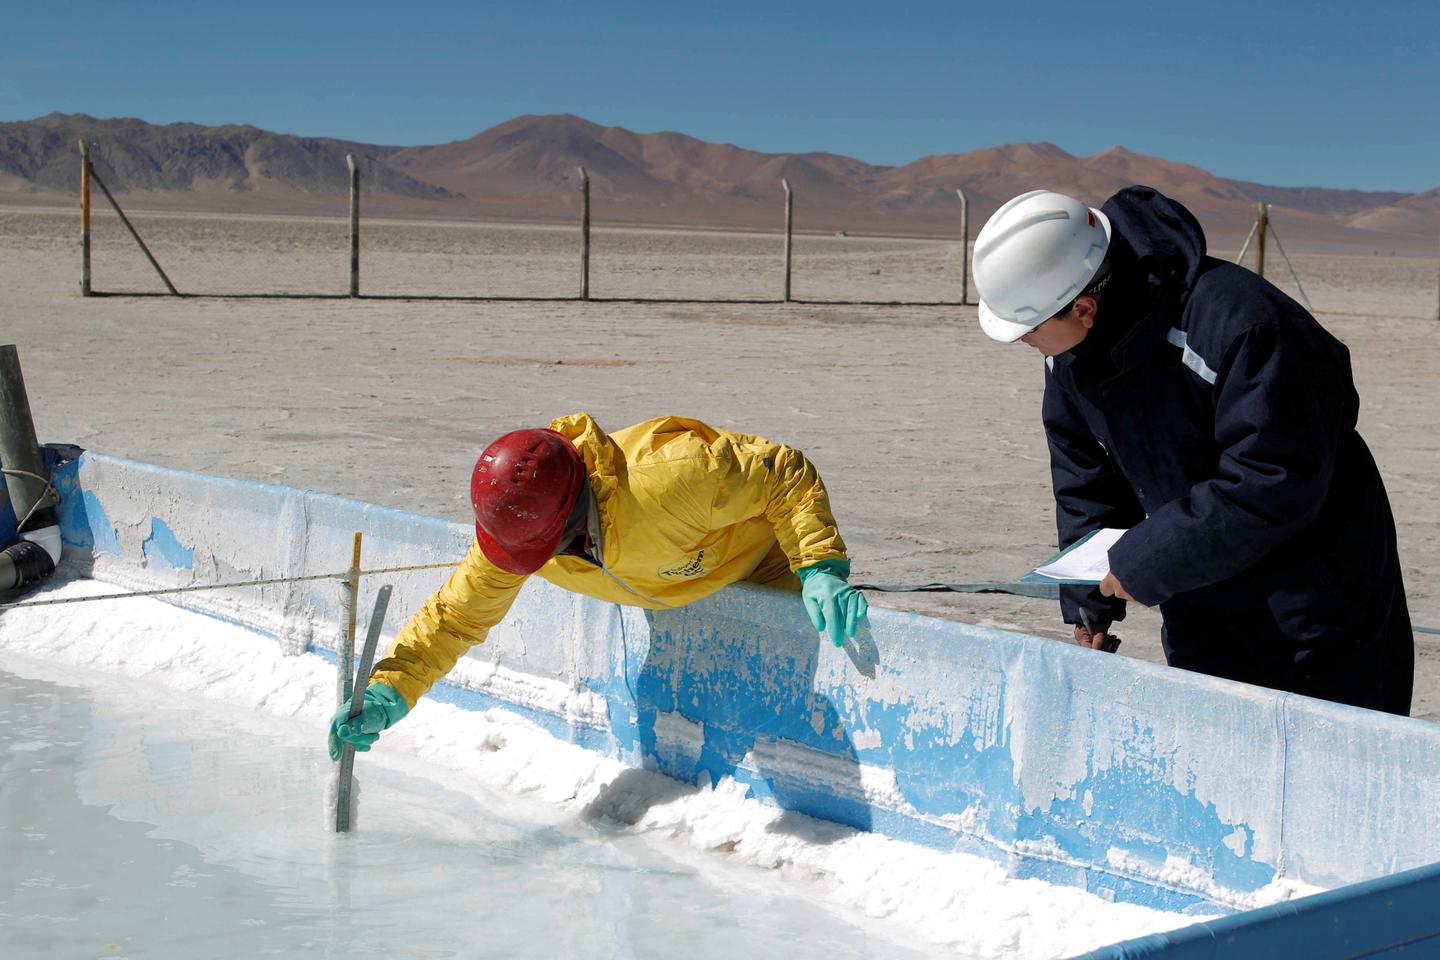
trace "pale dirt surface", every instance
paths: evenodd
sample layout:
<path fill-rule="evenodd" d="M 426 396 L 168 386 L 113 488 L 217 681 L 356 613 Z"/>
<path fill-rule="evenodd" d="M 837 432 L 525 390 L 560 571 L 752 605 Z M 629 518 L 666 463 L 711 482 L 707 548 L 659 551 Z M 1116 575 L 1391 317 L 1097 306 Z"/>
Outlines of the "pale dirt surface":
<path fill-rule="evenodd" d="M 896 307 L 797 304 L 686 304 L 79 298 L 78 218 L 72 212 L 0 208 L 0 342 L 18 343 L 40 437 L 179 468 L 305 487 L 458 521 L 468 519 L 468 474 L 478 450 L 501 432 L 583 409 L 611 429 L 670 412 L 782 440 L 807 452 L 825 477 L 860 579 L 887 583 L 1010 580 L 1052 553 L 1055 536 L 1046 451 L 1038 414 L 1043 368 L 1032 350 L 992 344 L 976 328 L 974 307 Z M 1440 451 L 1434 259 L 1291 254 L 1320 320 L 1350 346 L 1362 402 L 1361 431 L 1376 453 L 1394 505 L 1413 619 L 1440 628 Z M 365 228 L 361 288 L 370 293 L 566 295 L 578 288 L 578 230 L 386 222 Z M 349 251 L 345 222 L 146 214 L 134 219 L 181 290 L 344 292 Z M 781 288 L 781 241 L 776 235 L 595 230 L 591 290 L 597 296 L 775 298 Z M 958 299 L 959 243 L 806 236 L 796 238 L 794 294 L 801 299 Z M 1056 638 L 1069 637 L 1052 603 L 994 596 L 873 595 L 871 602 Z M 96 216 L 95 288 L 161 290 L 116 220 Z M 1440 638 L 1420 636 L 1415 715 L 1440 720 Z M 1159 661 L 1158 615 L 1137 609 L 1121 628 L 1122 654 Z M 1283 260 L 1273 255 L 1267 273 L 1289 280 Z"/>

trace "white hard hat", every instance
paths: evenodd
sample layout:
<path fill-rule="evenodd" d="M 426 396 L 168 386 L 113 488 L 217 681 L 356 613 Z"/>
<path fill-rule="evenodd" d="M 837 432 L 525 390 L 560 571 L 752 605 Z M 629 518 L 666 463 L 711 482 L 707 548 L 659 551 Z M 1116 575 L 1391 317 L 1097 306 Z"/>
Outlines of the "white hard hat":
<path fill-rule="evenodd" d="M 1105 214 L 1069 196 L 1045 190 L 1034 190 L 1017 196 L 1000 207 L 979 232 L 974 243 L 973 274 L 979 298 L 979 321 L 984 332 L 996 341 L 1012 343 L 1054 315 L 1080 294 L 1100 269 L 1109 245 L 1111 226 Z"/>

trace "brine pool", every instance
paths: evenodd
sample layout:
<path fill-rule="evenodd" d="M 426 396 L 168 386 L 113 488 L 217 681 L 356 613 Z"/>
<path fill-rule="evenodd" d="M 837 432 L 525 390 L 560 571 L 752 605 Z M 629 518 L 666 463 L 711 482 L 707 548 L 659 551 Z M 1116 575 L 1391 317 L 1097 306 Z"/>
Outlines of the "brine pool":
<path fill-rule="evenodd" d="M 407 957 L 613 957 L 758 958 L 1058 957 L 1198 919 L 1103 900 L 1079 890 L 1006 877 L 999 865 L 963 854 L 946 854 L 775 810 L 745 796 L 736 783 L 689 787 L 564 744 L 506 710 L 472 713 L 425 701 L 356 763 L 362 793 L 355 832 L 335 836 L 326 802 L 332 770 L 323 739 L 334 695 L 334 667 L 317 656 L 284 657 L 273 639 L 153 599 L 122 600 L 0 611 L 0 958 Z M 114 589 L 84 580 L 48 587 L 48 596 L 92 594 Z"/>

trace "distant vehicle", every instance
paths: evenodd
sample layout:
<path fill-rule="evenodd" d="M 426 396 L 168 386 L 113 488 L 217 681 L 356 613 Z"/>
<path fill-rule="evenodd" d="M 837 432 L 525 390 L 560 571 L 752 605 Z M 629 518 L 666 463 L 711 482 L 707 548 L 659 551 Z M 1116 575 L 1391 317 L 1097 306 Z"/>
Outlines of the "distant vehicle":
<path fill-rule="evenodd" d="M 835 232 L 835 236 L 840 237 L 844 237 L 848 236 L 848 231 L 841 229 Z"/>

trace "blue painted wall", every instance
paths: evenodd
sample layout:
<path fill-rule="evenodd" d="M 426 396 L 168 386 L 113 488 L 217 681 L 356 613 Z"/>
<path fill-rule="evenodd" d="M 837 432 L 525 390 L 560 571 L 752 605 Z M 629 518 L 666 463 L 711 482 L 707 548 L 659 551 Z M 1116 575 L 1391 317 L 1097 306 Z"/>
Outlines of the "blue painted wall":
<path fill-rule="evenodd" d="M 1120 943 L 1086 954 L 1086 960 L 1137 960 L 1159 956 L 1169 960 L 1233 960 L 1238 957 L 1271 958 L 1304 958 L 1308 960 L 1349 960 L 1353 958 L 1401 958 L 1427 960 L 1440 956 L 1440 925 L 1436 924 L 1435 909 L 1440 900 L 1440 864 L 1431 866 L 1184 928 Z"/>
<path fill-rule="evenodd" d="M 933 846 L 982 853 L 1008 865 L 1012 873 L 1083 886 L 1105 897 L 1175 909 L 1236 907 L 1277 879 L 1337 887 L 1440 861 L 1440 727 L 1209 678 L 1018 634 L 877 609 L 861 635 L 843 649 L 819 643 L 794 595 L 741 584 L 679 611 L 644 611 L 568 594 L 537 579 L 526 585 L 509 616 L 432 694 L 475 709 L 502 703 L 531 717 L 555 735 L 691 782 L 729 776 L 780 806 Z M 61 473 L 65 540 L 92 553 L 96 576 L 137 587 L 344 571 L 353 530 L 365 532 L 364 568 L 459 560 L 470 543 L 471 528 L 314 493 L 157 468 L 90 453 Z M 340 612 L 338 581 L 322 580 L 184 595 L 176 602 L 275 634 L 290 652 L 334 652 Z M 362 610 L 381 582 L 395 585 L 388 637 L 448 574 L 439 570 L 373 577 L 361 587 Z"/>

